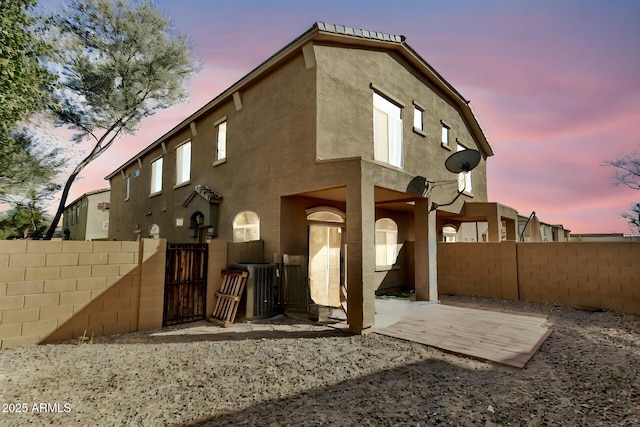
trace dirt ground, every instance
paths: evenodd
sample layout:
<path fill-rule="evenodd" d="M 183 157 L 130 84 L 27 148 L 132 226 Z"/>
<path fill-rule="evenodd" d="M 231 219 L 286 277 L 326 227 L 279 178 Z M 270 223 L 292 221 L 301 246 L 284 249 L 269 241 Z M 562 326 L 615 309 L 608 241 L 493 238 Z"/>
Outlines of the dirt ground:
<path fill-rule="evenodd" d="M 528 425 L 640 426 L 640 317 L 610 312 L 590 312 L 559 306 L 463 297 L 446 297 L 443 301 L 474 303 L 486 307 L 547 314 L 553 332 L 523 370 L 496 365 L 447 354 L 436 349 L 375 334 L 354 337 L 334 329 L 281 318 L 270 324 L 239 325 L 230 330 L 215 330 L 205 322 L 150 332 L 95 338 L 92 344 L 65 343 L 24 347 L 0 351 L 0 426 L 48 425 L 77 426 L 154 425 L 209 426 L 238 425 L 258 426 L 303 425 L 327 426 L 448 425 Z"/>

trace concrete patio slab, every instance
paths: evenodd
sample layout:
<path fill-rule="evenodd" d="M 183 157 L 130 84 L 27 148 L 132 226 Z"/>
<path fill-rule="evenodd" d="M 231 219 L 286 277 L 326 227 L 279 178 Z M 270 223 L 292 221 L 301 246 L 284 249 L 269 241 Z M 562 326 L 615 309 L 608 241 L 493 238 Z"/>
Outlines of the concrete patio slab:
<path fill-rule="evenodd" d="M 420 343 L 458 354 L 515 367 L 522 368 L 552 332 L 546 325 L 546 317 L 516 314 L 475 309 L 428 302 L 417 302 L 406 299 L 377 299 L 376 304 L 376 324 L 373 329 L 375 333 Z"/>

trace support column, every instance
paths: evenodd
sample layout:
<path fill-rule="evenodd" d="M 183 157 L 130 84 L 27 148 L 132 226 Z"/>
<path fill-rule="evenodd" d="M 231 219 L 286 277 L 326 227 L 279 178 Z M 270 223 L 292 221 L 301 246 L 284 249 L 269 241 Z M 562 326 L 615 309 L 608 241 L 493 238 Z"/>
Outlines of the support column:
<path fill-rule="evenodd" d="M 362 182 L 362 177 L 360 183 L 351 184 L 347 186 L 346 212 L 347 271 L 347 320 L 350 332 L 359 333 L 367 333 L 375 322 L 375 294 L 374 283 L 375 261 L 375 198 L 373 185 Z"/>
<path fill-rule="evenodd" d="M 500 217 L 496 214 L 494 215 L 487 215 L 488 231 L 488 242 L 501 242 L 501 224 Z"/>
<path fill-rule="evenodd" d="M 429 301 L 438 301 L 437 272 L 437 240 L 438 235 L 437 230 L 437 212 L 434 210 L 428 214 L 428 249 L 429 271 Z"/>
<path fill-rule="evenodd" d="M 511 241 L 515 241 L 518 239 L 517 228 L 517 219 L 505 218 L 506 226 L 506 240 Z"/>
<path fill-rule="evenodd" d="M 421 301 L 437 301 L 437 266 L 436 249 L 437 245 L 436 216 L 436 211 L 429 213 L 429 201 L 425 199 L 415 201 L 414 217 L 415 239 L 415 278 L 416 300 Z"/>

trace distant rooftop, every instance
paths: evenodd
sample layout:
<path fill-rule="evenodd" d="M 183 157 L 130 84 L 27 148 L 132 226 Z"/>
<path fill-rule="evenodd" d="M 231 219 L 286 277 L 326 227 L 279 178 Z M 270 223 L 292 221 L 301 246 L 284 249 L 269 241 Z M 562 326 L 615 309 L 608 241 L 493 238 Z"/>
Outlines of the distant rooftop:
<path fill-rule="evenodd" d="M 319 30 L 329 32 L 363 38 L 395 42 L 401 43 L 405 41 L 405 37 L 401 35 L 396 35 L 380 32 L 372 31 L 345 26 L 327 23 L 317 22 L 316 25 Z"/>

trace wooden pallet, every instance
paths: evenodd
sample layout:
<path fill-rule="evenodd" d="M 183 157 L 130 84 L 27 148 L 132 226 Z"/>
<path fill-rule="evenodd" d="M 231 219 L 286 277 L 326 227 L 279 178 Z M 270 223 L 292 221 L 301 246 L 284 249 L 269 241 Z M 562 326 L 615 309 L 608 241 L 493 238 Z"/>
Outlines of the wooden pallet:
<path fill-rule="evenodd" d="M 228 327 L 233 324 L 237 311 L 247 280 L 248 272 L 231 270 L 222 270 L 223 282 L 220 291 L 215 293 L 216 297 L 216 304 L 213 313 L 207 320 L 223 327 Z"/>

